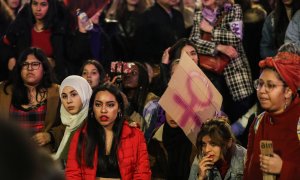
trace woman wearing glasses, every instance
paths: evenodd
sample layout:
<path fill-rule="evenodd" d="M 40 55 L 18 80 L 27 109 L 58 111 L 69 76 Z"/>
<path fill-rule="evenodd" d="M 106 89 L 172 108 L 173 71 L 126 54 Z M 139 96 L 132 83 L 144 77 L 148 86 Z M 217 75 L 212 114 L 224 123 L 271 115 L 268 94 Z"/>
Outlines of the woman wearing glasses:
<path fill-rule="evenodd" d="M 50 66 L 46 56 L 41 49 L 35 48 L 27 48 L 20 56 L 13 70 L 13 75 L 11 79 L 0 84 L 0 119 L 7 119 L 14 121 L 29 132 L 32 136 L 32 138 L 38 146 L 45 147 L 51 152 L 55 151 L 60 143 L 64 130 L 64 128 L 60 121 L 58 108 L 59 102 L 59 87 L 57 84 L 53 84 Z"/>
<path fill-rule="evenodd" d="M 259 79 L 255 81 L 255 87 L 257 91 L 257 96 L 261 106 L 265 111 L 256 118 L 251 127 L 248 142 L 248 147 L 246 165 L 244 175 L 244 179 L 263 179 L 263 173 L 272 175 L 281 180 L 286 179 L 300 179 L 300 167 L 299 165 L 300 157 L 300 100 L 297 91 L 300 86 L 300 56 L 289 52 L 279 52 L 276 56 L 267 58 L 259 63 L 259 65 L 262 70 Z M 273 152 L 268 156 L 260 154 L 260 140 L 267 140 L 272 141 L 273 147 Z"/>

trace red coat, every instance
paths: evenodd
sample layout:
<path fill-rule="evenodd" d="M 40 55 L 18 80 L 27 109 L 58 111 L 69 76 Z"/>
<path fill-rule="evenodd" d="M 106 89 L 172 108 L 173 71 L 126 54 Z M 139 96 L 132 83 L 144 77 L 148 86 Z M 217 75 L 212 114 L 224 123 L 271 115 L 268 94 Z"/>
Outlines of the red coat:
<path fill-rule="evenodd" d="M 265 112 L 263 116 L 259 123 L 255 121 L 252 125 L 249 134 L 246 165 L 244 172 L 244 180 L 259 180 L 263 179 L 262 171 L 260 169 L 260 163 L 259 159 L 260 149 L 260 140 L 271 140 L 273 143 L 273 151 L 280 156 L 283 162 L 281 171 L 279 176 L 277 174 L 277 180 L 300 180 L 300 164 L 299 166 L 300 158 L 300 99 L 296 98 L 294 101 L 283 113 L 275 115 Z"/>
<path fill-rule="evenodd" d="M 121 177 L 122 180 L 130 180 L 137 179 L 146 180 L 151 179 L 151 173 L 147 149 L 143 133 L 136 128 L 130 127 L 126 121 L 123 127 L 118 152 L 118 160 Z M 97 147 L 94 156 L 94 168 L 89 168 L 85 166 L 79 166 L 76 159 L 76 153 L 79 135 L 81 131 L 80 128 L 75 134 L 71 142 L 68 157 L 66 169 L 66 180 L 95 180 L 96 176 L 98 158 Z M 85 133 L 86 125 L 83 130 Z"/>

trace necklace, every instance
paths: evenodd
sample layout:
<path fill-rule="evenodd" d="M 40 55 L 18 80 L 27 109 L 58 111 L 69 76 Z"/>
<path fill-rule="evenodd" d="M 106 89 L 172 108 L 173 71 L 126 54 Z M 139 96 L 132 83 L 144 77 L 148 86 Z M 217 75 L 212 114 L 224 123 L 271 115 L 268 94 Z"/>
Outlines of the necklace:
<path fill-rule="evenodd" d="M 30 88 L 28 91 L 29 106 L 34 106 L 45 100 L 46 100 L 47 96 L 47 91 L 43 89 L 38 92 L 36 92 L 35 88 Z"/>

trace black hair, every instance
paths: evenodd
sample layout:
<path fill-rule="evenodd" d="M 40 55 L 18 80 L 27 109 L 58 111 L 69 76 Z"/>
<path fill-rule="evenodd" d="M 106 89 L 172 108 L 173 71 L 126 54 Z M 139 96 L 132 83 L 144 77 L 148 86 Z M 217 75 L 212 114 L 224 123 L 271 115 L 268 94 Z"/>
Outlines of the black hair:
<path fill-rule="evenodd" d="M 91 168 L 93 167 L 94 155 L 97 146 L 98 148 L 98 152 L 99 166 L 101 170 L 106 170 L 108 166 L 105 162 L 104 158 L 106 151 L 106 137 L 104 128 L 97 121 L 94 115 L 93 109 L 95 98 L 98 93 L 102 91 L 107 91 L 115 96 L 117 103 L 118 101 L 119 111 L 117 117 L 112 128 L 114 133 L 112 143 L 109 159 L 108 163 L 112 166 L 117 167 L 118 165 L 117 156 L 117 152 L 120 141 L 122 129 L 124 121 L 124 105 L 122 96 L 120 90 L 116 87 L 112 85 L 107 84 L 103 84 L 96 88 L 93 93 L 90 100 L 89 107 L 87 123 L 86 127 L 86 134 L 82 130 L 80 133 L 79 138 L 76 155 L 77 157 L 77 161 L 80 165 L 82 164 L 81 160 L 83 159 L 86 165 Z"/>
<path fill-rule="evenodd" d="M 134 63 L 137 67 L 139 72 L 138 79 L 138 86 L 136 89 L 135 95 L 134 95 L 133 99 L 130 100 L 130 104 L 133 109 L 134 110 L 139 113 L 143 115 L 143 111 L 145 104 L 146 99 L 148 94 L 149 86 L 149 80 L 148 73 L 146 67 L 142 64 L 138 62 L 134 62 Z M 124 93 L 127 94 L 128 90 L 129 89 L 124 88 Z"/>
<path fill-rule="evenodd" d="M 33 47 L 29 47 L 23 51 L 18 59 L 16 64 L 13 69 L 12 75 L 11 76 L 7 82 L 6 81 L 4 87 L 4 91 L 7 95 L 8 94 L 7 87 L 12 84 L 12 103 L 17 106 L 23 105 L 25 104 L 29 104 L 28 92 L 23 80 L 21 76 L 22 66 L 22 65 L 27 59 L 28 55 L 34 55 L 41 63 L 42 68 L 43 66 L 43 71 L 44 73 L 42 78 L 40 82 L 36 87 L 36 100 L 38 100 L 38 92 L 42 92 L 43 90 L 48 88 L 52 86 L 53 80 L 53 76 L 51 68 L 46 55 L 45 54 L 41 49 Z"/>
<path fill-rule="evenodd" d="M 47 0 L 48 2 L 48 10 L 43 20 L 44 25 L 43 29 L 49 29 L 53 30 L 56 27 L 62 27 L 58 25 L 63 23 L 67 24 L 69 22 L 67 18 L 69 17 L 65 7 L 63 3 L 57 0 Z M 19 21 L 26 21 L 28 25 L 32 28 L 36 22 L 36 21 L 33 14 L 31 6 L 34 0 L 30 0 L 30 2 L 24 5 L 24 6 L 20 11 L 17 16 L 16 20 Z M 60 31 L 62 30 L 61 28 Z"/>
<path fill-rule="evenodd" d="M 197 53 L 197 49 L 194 43 L 192 43 L 189 39 L 185 38 L 182 38 L 178 40 L 171 48 L 169 52 L 170 65 L 174 60 L 179 59 L 180 59 L 182 50 L 184 47 L 188 45 L 193 47 L 196 51 Z M 199 65 L 198 63 L 197 65 Z"/>

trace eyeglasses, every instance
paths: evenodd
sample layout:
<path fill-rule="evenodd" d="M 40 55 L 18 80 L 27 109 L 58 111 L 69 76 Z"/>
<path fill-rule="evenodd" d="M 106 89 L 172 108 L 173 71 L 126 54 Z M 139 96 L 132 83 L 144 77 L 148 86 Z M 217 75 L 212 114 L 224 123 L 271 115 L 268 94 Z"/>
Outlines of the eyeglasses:
<path fill-rule="evenodd" d="M 254 81 L 254 87 L 258 92 L 263 86 L 265 87 L 265 91 L 268 92 L 270 92 L 278 86 L 287 86 L 284 84 L 276 84 L 269 82 L 265 83 L 264 81 L 258 79 Z"/>
<path fill-rule="evenodd" d="M 36 70 L 39 69 L 41 62 L 34 62 L 30 63 L 24 62 L 22 65 L 22 69 L 27 69 L 28 71 L 30 66 L 32 70 Z"/>

